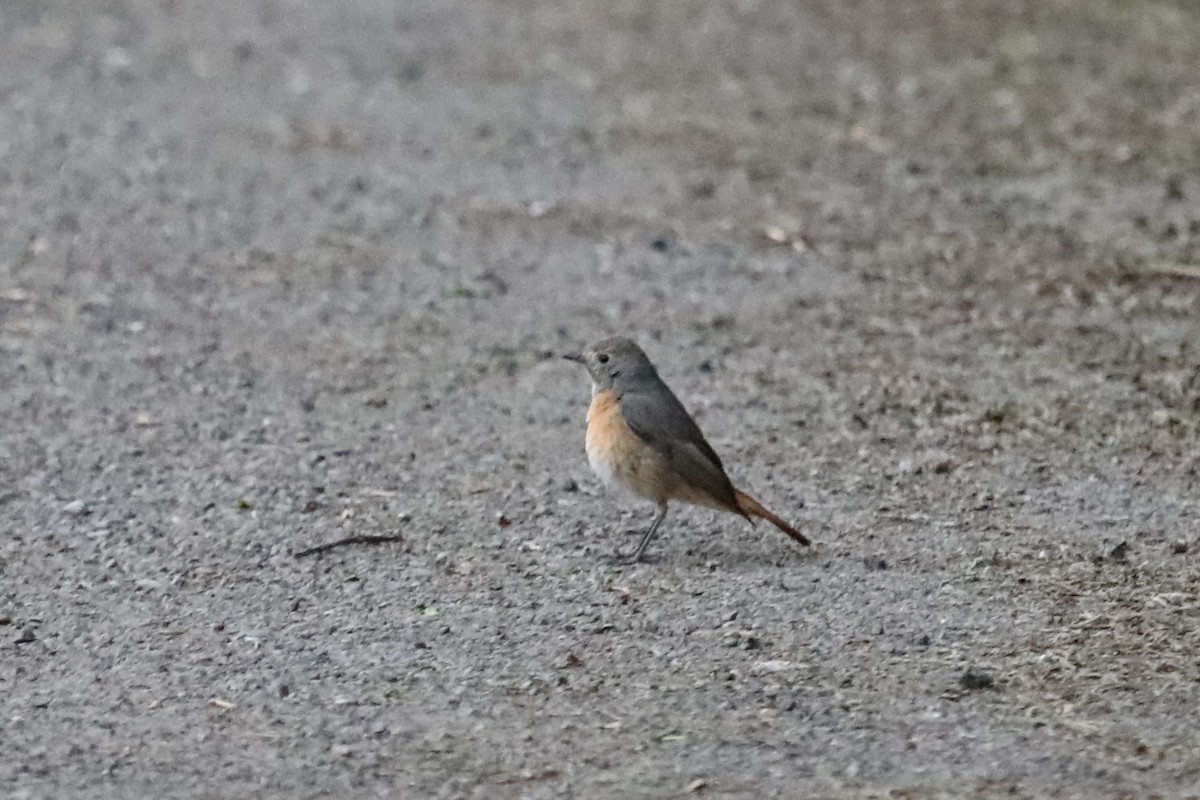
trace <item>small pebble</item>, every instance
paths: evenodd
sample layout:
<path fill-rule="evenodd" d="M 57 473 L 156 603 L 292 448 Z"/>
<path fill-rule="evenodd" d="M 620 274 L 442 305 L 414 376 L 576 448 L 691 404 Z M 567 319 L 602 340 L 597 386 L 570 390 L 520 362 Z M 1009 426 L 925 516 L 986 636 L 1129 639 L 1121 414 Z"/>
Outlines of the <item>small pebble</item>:
<path fill-rule="evenodd" d="M 789 237 L 786 231 L 781 227 L 773 225 L 768 225 L 763 230 L 763 235 L 772 242 L 780 244 L 786 243 Z"/>
<path fill-rule="evenodd" d="M 970 667 L 960 676 L 959 683 L 962 688 L 972 691 L 994 688 L 994 680 L 990 674 L 982 669 Z"/>
<path fill-rule="evenodd" d="M 64 505 L 63 511 L 68 514 L 75 516 L 83 516 L 89 514 L 90 510 L 86 502 L 81 499 L 76 499 Z"/>

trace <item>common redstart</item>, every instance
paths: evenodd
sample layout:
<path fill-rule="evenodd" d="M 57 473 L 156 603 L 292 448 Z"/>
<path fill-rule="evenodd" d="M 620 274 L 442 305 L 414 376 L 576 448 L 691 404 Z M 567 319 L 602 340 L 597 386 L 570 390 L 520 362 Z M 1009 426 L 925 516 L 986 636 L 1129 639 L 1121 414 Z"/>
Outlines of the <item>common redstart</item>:
<path fill-rule="evenodd" d="M 580 353 L 563 356 L 586 367 L 592 380 L 592 399 L 587 413 L 586 450 L 591 467 L 607 485 L 620 485 L 657 504 L 659 512 L 628 561 L 639 562 L 666 515 L 669 501 L 676 500 L 740 514 L 753 524 L 755 517 L 767 520 L 800 544 L 811 545 L 809 539 L 731 483 L 720 459 L 699 428 L 638 345 L 625 337 L 614 337 L 590 344 Z"/>

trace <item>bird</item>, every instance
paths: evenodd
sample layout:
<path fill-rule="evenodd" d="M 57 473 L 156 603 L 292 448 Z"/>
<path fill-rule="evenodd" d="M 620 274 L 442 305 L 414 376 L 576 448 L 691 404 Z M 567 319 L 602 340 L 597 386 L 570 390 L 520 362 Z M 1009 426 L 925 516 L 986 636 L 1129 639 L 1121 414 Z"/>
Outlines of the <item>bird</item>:
<path fill-rule="evenodd" d="M 746 493 L 734 487 L 719 456 L 705 438 L 698 425 L 660 376 L 645 352 L 629 337 L 612 337 L 589 344 L 582 351 L 562 356 L 586 367 L 592 382 L 592 396 L 586 417 L 585 447 L 590 466 L 605 484 L 625 488 L 657 505 L 658 513 L 631 556 L 621 558 L 631 563 L 640 562 L 667 514 L 669 501 L 677 501 L 735 513 L 754 524 L 755 518 L 765 519 L 801 545 L 810 546 L 811 540 Z"/>

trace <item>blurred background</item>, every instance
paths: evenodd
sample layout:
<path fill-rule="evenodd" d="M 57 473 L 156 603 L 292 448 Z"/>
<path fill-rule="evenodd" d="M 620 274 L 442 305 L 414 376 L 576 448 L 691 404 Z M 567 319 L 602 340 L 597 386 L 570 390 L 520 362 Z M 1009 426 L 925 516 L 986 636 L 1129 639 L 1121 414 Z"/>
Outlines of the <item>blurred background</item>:
<path fill-rule="evenodd" d="M 17 796 L 189 796 L 196 789 L 286 796 L 405 790 L 420 796 L 538 797 L 811 796 L 1181 796 L 1197 790 L 1196 689 L 1196 440 L 1200 390 L 1200 7 L 1186 1 L 532 2 L 518 0 L 181 2 L 0 2 L 0 628 L 6 783 Z M 822 542 L 815 556 L 799 556 L 782 537 L 693 510 L 674 514 L 657 563 L 622 572 L 602 560 L 645 526 L 648 508 L 600 493 L 581 451 L 587 381 L 556 355 L 613 332 L 638 337 L 724 457 L 735 480 Z M 351 534 L 400 534 L 402 543 L 296 561 L 296 549 Z"/>

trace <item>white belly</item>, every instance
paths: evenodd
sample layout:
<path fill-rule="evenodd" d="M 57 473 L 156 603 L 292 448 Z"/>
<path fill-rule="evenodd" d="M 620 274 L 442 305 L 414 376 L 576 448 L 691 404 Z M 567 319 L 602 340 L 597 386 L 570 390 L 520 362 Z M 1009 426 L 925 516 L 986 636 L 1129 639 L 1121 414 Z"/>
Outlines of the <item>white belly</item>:
<path fill-rule="evenodd" d="M 594 472 L 606 486 L 611 489 L 622 487 L 611 467 L 597 456 L 594 452 L 589 451 L 588 456 L 589 464 Z"/>

